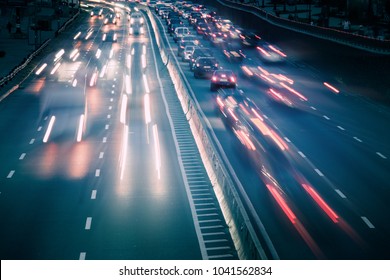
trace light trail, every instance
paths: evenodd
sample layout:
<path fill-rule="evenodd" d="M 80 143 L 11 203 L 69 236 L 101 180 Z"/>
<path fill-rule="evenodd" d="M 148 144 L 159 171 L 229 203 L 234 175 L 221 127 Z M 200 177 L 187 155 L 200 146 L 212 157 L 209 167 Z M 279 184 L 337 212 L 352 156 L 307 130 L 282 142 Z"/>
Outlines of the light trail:
<path fill-rule="evenodd" d="M 43 141 L 45 143 L 47 142 L 51 133 L 52 129 L 53 128 L 56 117 L 54 116 L 52 116 L 49 123 L 48 127 L 44 136 Z"/>
<path fill-rule="evenodd" d="M 153 128 L 154 143 L 155 151 L 155 161 L 158 177 L 159 180 L 161 176 L 161 159 L 160 146 L 158 132 L 157 125 L 155 124 L 154 123 Z"/>
<path fill-rule="evenodd" d="M 81 34 L 81 32 L 78 32 L 74 37 L 73 39 L 76 40 Z"/>
<path fill-rule="evenodd" d="M 120 117 L 120 122 L 123 124 L 127 123 L 126 122 L 126 113 L 127 109 L 128 99 L 127 95 L 123 95 L 122 98 L 121 108 Z"/>
<path fill-rule="evenodd" d="M 38 75 L 47 67 L 47 63 L 44 63 L 36 72 L 35 74 Z"/>
<path fill-rule="evenodd" d="M 125 89 L 127 94 L 132 94 L 132 89 L 131 80 L 129 75 L 126 75 L 125 78 Z"/>
<path fill-rule="evenodd" d="M 326 82 L 322 83 L 328 88 L 334 92 L 337 93 L 341 92 L 338 90 L 338 89 Z"/>
<path fill-rule="evenodd" d="M 82 140 L 82 136 L 84 127 L 84 114 L 81 114 L 80 116 L 78 129 L 77 138 L 77 142 L 80 142 Z"/>
<path fill-rule="evenodd" d="M 52 75 L 57 71 L 61 64 L 62 63 L 57 63 L 54 67 L 50 73 Z"/>
<path fill-rule="evenodd" d="M 121 156 L 121 167 L 120 176 L 120 180 L 123 180 L 124 173 L 126 165 L 127 158 L 128 140 L 128 131 L 129 129 L 127 125 L 125 125 L 124 128 L 122 143 Z"/>
<path fill-rule="evenodd" d="M 147 78 L 145 74 L 143 74 L 143 80 L 145 88 L 146 93 L 150 93 L 149 87 L 148 84 Z"/>
<path fill-rule="evenodd" d="M 144 102 L 145 118 L 145 123 L 148 124 L 151 122 L 151 117 L 150 102 L 150 98 L 149 94 L 145 94 L 144 97 Z"/>
<path fill-rule="evenodd" d="M 55 62 L 61 58 L 65 52 L 64 49 L 60 49 L 62 50 L 58 51 L 56 55 L 55 54 L 54 62 Z"/>

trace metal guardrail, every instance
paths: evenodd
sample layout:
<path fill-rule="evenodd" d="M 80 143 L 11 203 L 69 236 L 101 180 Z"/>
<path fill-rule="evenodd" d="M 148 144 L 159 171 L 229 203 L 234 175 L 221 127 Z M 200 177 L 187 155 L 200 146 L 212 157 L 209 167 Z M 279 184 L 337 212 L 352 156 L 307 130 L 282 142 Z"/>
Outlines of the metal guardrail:
<path fill-rule="evenodd" d="M 198 104 L 194 100 L 189 86 L 186 82 L 182 72 L 173 60 L 170 60 L 169 50 L 160 35 L 157 24 L 154 18 L 154 14 L 147 8 L 147 13 L 152 25 L 153 30 L 163 63 L 166 64 L 169 73 L 174 85 L 183 109 L 188 119 L 202 158 L 211 181 L 227 224 L 240 259 L 268 259 L 268 256 L 263 247 L 252 225 L 249 217 L 234 183 L 229 172 L 225 166 L 223 157 L 219 153 L 215 143 L 210 139 L 213 139 L 210 130 L 204 119 L 205 117 L 201 111 Z M 264 230 L 260 221 L 259 223 L 260 231 Z M 275 254 L 271 254 L 274 259 L 279 257 Z M 239 188 L 241 194 L 244 191 Z M 263 238 L 267 240 L 268 236 Z"/>
<path fill-rule="evenodd" d="M 260 8 L 252 5 L 236 3 L 231 1 L 217 0 L 220 4 L 243 11 L 251 13 L 272 24 L 288 29 L 307 34 L 312 36 L 329 40 L 335 42 L 364 50 L 381 54 L 390 54 L 390 40 L 382 40 L 345 31 L 325 27 L 317 26 L 278 17 Z"/>
<path fill-rule="evenodd" d="M 10 81 L 22 70 L 30 63 L 32 59 L 36 57 L 49 43 L 52 39 L 48 39 L 43 42 L 39 48 L 34 51 L 18 66 L 13 69 L 7 76 L 3 77 L 0 81 L 0 87 L 2 87 Z M 79 10 L 74 16 L 66 21 L 62 26 L 62 27 L 57 30 L 55 34 L 56 36 L 60 33 L 64 31 L 67 26 L 79 15 Z"/>

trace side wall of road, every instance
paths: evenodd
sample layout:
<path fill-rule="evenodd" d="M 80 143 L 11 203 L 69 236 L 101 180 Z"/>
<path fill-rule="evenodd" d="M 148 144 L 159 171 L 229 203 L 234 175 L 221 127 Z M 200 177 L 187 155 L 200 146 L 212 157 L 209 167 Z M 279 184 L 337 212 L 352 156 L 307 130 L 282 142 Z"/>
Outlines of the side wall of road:
<path fill-rule="evenodd" d="M 147 8 L 147 14 L 152 24 L 153 29 L 162 60 L 166 64 L 185 113 L 189 122 L 206 168 L 214 188 L 234 242 L 240 259 L 266 259 L 271 258 L 265 242 L 261 242 L 257 236 L 236 188 L 237 187 L 231 177 L 230 173 L 225 166 L 223 157 L 218 153 L 217 144 L 213 140 L 211 127 L 206 123 L 205 118 L 196 102 L 189 86 L 186 82 L 184 75 L 177 64 L 173 54 L 168 47 L 160 33 L 158 27 L 155 17 L 151 11 Z M 275 254 L 272 258 L 276 258 Z"/>

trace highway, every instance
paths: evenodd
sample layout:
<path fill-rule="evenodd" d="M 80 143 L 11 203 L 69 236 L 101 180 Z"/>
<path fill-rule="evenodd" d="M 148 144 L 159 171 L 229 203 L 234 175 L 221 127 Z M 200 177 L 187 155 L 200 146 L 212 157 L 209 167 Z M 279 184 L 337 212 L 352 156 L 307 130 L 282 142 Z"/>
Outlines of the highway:
<path fill-rule="evenodd" d="M 289 219 L 288 213 L 268 190 L 259 176 L 260 170 L 248 162 L 248 158 L 243 147 L 229 128 L 222 120 L 216 105 L 216 95 L 210 91 L 210 82 L 205 79 L 195 79 L 187 64 L 179 59 L 175 61 L 180 67 L 215 135 L 215 140 L 223 148 L 220 152 L 224 154 L 238 179 L 237 183 L 242 185 L 257 215 L 264 225 L 279 257 L 283 259 L 388 259 L 390 245 L 387 238 L 390 229 L 388 224 L 389 176 L 390 135 L 387 129 L 390 115 L 387 106 L 360 97 L 355 85 L 336 83 L 337 93 L 330 86 L 335 86 L 335 79 L 330 79 L 327 71 L 321 72 L 321 67 L 314 62 L 309 65 L 293 56 L 288 56 L 286 63 L 266 67 L 269 72 L 281 74 L 293 80 L 295 89 L 306 98 L 298 108 L 289 108 L 273 101 L 265 93 L 268 85 L 244 77 L 241 72 L 239 63 L 230 63 L 225 59 L 221 50 L 211 45 L 209 41 L 201 39 L 201 44 L 212 49 L 222 68 L 232 69 L 238 76 L 238 89 L 255 102 L 262 112 L 262 117 L 270 123 L 287 147 L 286 156 L 293 165 L 293 171 L 307 183 L 298 182 L 282 185 L 283 191 L 290 210 L 295 218 Z M 166 33 L 166 39 L 172 51 L 171 56 L 177 56 L 177 46 L 168 34 L 163 20 L 156 16 L 162 33 Z M 337 61 L 326 56 L 321 62 L 337 66 Z M 245 50 L 247 57 L 257 57 L 256 50 Z M 385 83 L 375 85 L 385 90 Z M 285 50 L 288 55 L 294 45 Z M 334 48 L 339 47 L 335 44 L 326 43 Z M 360 50 L 358 55 L 365 55 Z M 290 175 L 286 169 L 285 176 Z M 341 66 L 340 72 L 345 71 Z M 295 48 L 296 54 L 300 50 Z"/>
<path fill-rule="evenodd" d="M 40 64 L 18 90 L 0 102 L 0 155 L 2 162 L 0 169 L 0 259 L 152 259 L 237 259 L 237 253 L 184 113 L 181 107 L 167 69 L 160 57 L 150 21 L 144 12 L 143 35 L 130 34 L 127 9 L 121 8 L 117 24 L 103 24 L 103 18 L 83 13 L 83 24 L 65 32 L 67 39 L 56 41 Z M 202 37 L 201 44 L 211 49 L 221 68 L 233 70 L 238 79 L 237 92 L 251 99 L 256 105 L 257 121 L 250 119 L 245 123 L 254 140 L 259 136 L 255 152 L 247 150 L 219 111 L 216 97 L 221 92 L 210 92 L 210 80 L 195 78 L 187 63 L 177 57 L 177 45 L 168 34 L 165 20 L 153 15 L 170 55 L 169 63 L 177 65 L 204 116 L 207 127 L 238 189 L 242 188 L 241 197 L 250 201 L 246 208 L 258 235 L 264 234 L 256 220 L 261 221 L 271 242 L 268 259 L 390 259 L 390 244 L 389 205 L 390 135 L 389 131 L 390 111 L 386 105 L 361 96 L 379 96 L 378 92 L 388 90 L 388 83 L 381 74 L 390 72 L 388 68 L 379 73 L 372 70 L 381 58 L 332 43 L 299 37 L 287 38 L 288 32 L 273 30 L 264 23 L 260 29 L 271 42 L 281 46 L 287 57 L 283 64 L 264 64 L 265 71 L 285 78 L 301 97 L 294 109 L 274 101 L 267 92 L 269 84 L 242 71 L 242 63 L 227 61 L 221 50 Z M 281 149 L 274 153 L 262 146 L 267 133 Z M 362 74 L 362 66 L 354 60 L 360 57 L 374 57 L 367 65 L 367 75 Z M 243 49 L 246 57 L 258 62 L 259 54 L 257 49 Z M 335 50 L 347 53 L 342 62 L 334 55 Z M 135 7 L 144 10 L 145 6 L 130 4 L 133 12 Z M 112 32 L 116 32 L 117 40 L 110 41 Z M 235 14 L 220 8 L 221 14 Z M 315 51 L 304 51 L 309 44 Z M 332 50 L 321 56 L 325 49 Z"/>
<path fill-rule="evenodd" d="M 24 82 L 23 87 L 0 102 L 0 153 L 2 163 L 0 167 L 0 259 L 76 260 L 161 259 L 237 259 L 235 248 L 198 152 L 187 122 L 175 95 L 173 85 L 159 56 L 147 19 L 144 25 L 144 34 L 130 35 L 126 9 L 120 8 L 117 24 L 103 24 L 103 17 L 91 16 L 85 12 L 83 24 L 65 32 L 67 39 L 56 43 L 34 72 Z M 117 41 L 109 39 L 110 32 L 116 32 Z"/>

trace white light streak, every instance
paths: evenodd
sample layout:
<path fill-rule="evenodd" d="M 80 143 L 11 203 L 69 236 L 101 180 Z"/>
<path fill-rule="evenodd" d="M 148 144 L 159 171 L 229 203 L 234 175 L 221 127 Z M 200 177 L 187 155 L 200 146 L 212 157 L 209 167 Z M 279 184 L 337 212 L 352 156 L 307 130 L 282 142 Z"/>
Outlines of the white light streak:
<path fill-rule="evenodd" d="M 127 95 L 123 95 L 122 98 L 121 110 L 120 115 L 120 122 L 124 124 L 125 124 L 126 120 L 126 116 L 127 106 L 128 100 Z"/>
<path fill-rule="evenodd" d="M 125 86 L 126 92 L 127 94 L 131 94 L 132 92 L 132 87 L 130 77 L 129 75 L 126 75 L 125 80 Z"/>
<path fill-rule="evenodd" d="M 47 67 L 47 63 L 45 63 L 36 71 L 36 75 L 38 75 Z"/>
<path fill-rule="evenodd" d="M 101 55 L 101 51 L 99 48 L 96 53 L 96 58 L 99 59 Z"/>
<path fill-rule="evenodd" d="M 58 52 L 57 52 L 56 56 L 55 54 L 54 62 L 60 59 L 65 52 L 64 49 L 62 49 Z"/>
<path fill-rule="evenodd" d="M 47 142 L 52 130 L 55 120 L 56 119 L 55 116 L 52 116 L 49 123 L 48 127 L 44 136 L 43 141 L 45 143 Z"/>
<path fill-rule="evenodd" d="M 57 71 L 61 64 L 62 63 L 57 63 L 54 67 L 50 73 L 52 75 Z"/>
<path fill-rule="evenodd" d="M 72 86 L 75 87 L 76 87 L 77 83 L 77 79 L 74 79 L 72 83 Z"/>
<path fill-rule="evenodd" d="M 126 164 L 127 156 L 128 138 L 128 126 L 126 125 L 125 124 L 124 131 L 122 144 L 121 155 L 121 167 L 120 180 L 123 180 L 123 177 Z"/>
<path fill-rule="evenodd" d="M 161 171 L 160 172 L 161 166 L 161 159 L 160 146 L 158 133 L 157 126 L 155 123 L 153 126 L 153 130 L 154 142 L 155 152 L 156 168 L 158 176 L 158 179 L 160 179 Z"/>
<path fill-rule="evenodd" d="M 145 74 L 143 74 L 143 79 L 146 93 L 150 93 L 149 87 L 148 84 L 147 78 Z"/>
<path fill-rule="evenodd" d="M 142 53 L 141 60 L 142 64 L 142 68 L 145 69 L 146 67 L 146 56 L 143 54 Z"/>
<path fill-rule="evenodd" d="M 77 142 L 80 142 L 82 140 L 82 136 L 84 127 L 84 114 L 81 114 L 80 117 L 78 129 L 77 138 Z"/>
<path fill-rule="evenodd" d="M 81 32 L 79 32 L 75 35 L 74 40 L 76 40 L 81 34 Z"/>
<path fill-rule="evenodd" d="M 145 120 L 146 124 L 149 124 L 151 122 L 151 118 L 150 103 L 150 98 L 149 94 L 145 94 L 144 97 L 144 104 L 145 116 Z"/>

